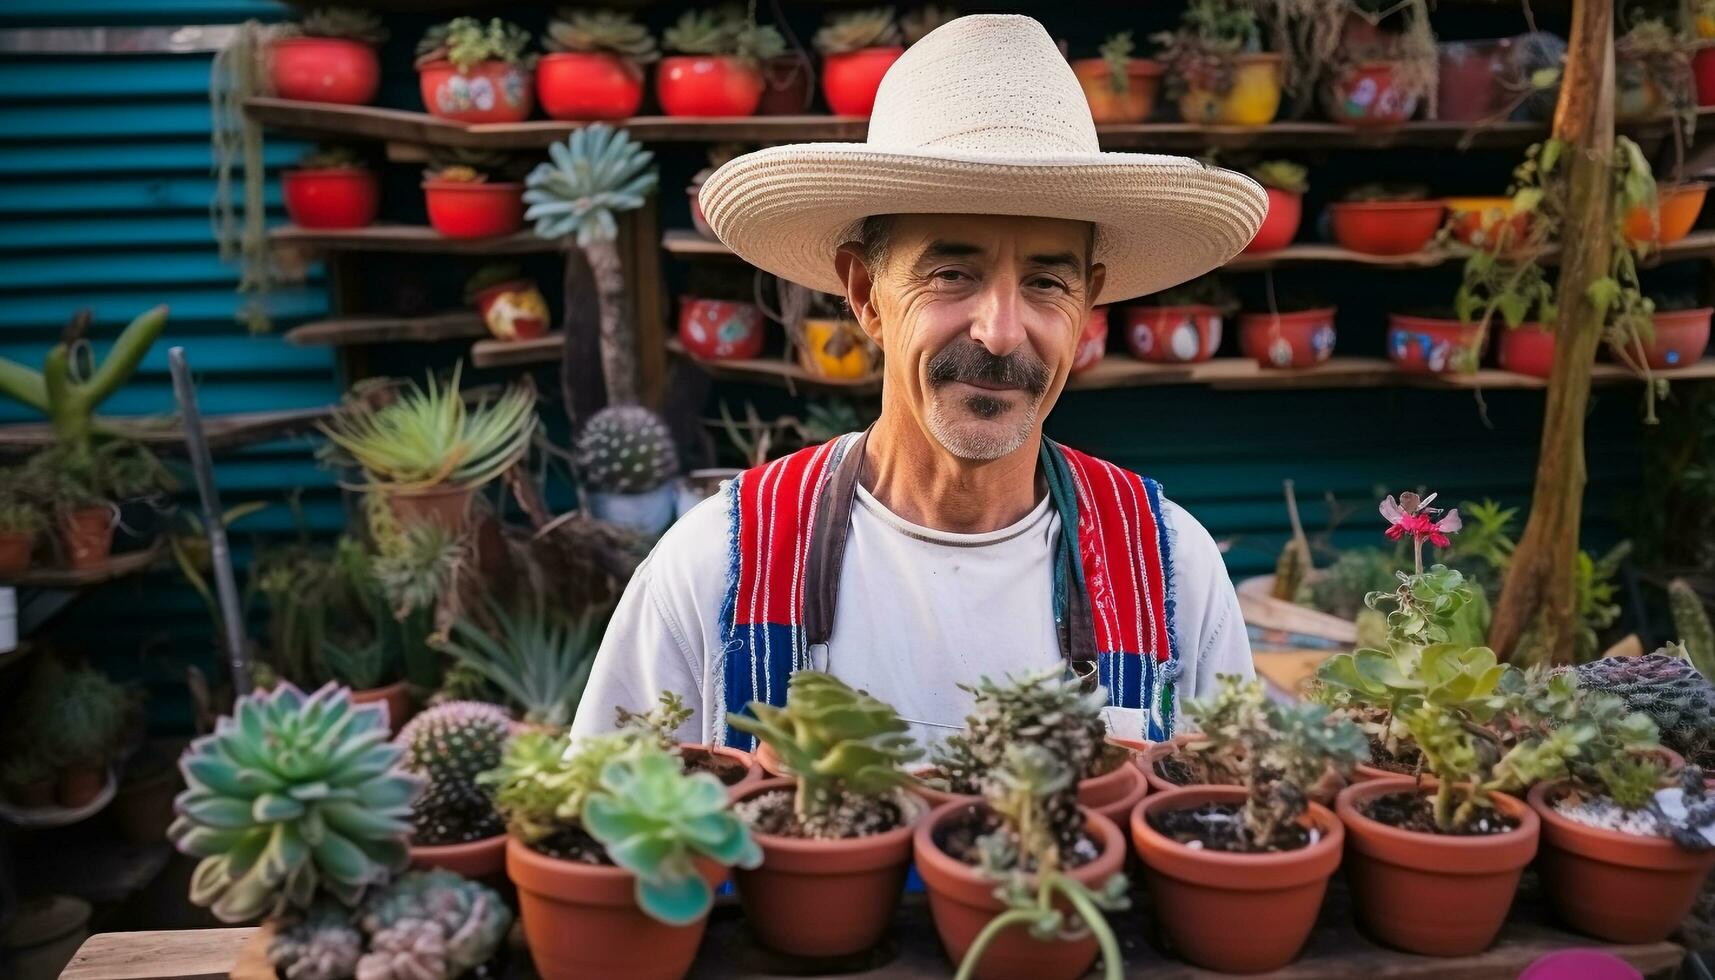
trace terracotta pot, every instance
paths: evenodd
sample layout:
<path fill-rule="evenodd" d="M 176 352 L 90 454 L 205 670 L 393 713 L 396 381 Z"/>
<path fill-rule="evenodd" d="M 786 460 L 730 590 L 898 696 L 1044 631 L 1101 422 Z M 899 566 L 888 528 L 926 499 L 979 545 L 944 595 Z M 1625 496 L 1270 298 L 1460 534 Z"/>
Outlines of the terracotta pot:
<path fill-rule="evenodd" d="M 1347 68 L 1331 81 L 1327 99 L 1330 116 L 1334 121 L 1360 127 L 1399 125 L 1415 115 L 1418 103 L 1418 94 L 1406 91 L 1395 79 L 1395 63 L 1373 60 Z"/>
<path fill-rule="evenodd" d="M 292 37 L 275 40 L 269 47 L 269 73 L 273 92 L 278 98 L 341 104 L 366 104 L 373 101 L 378 91 L 380 79 L 379 59 L 376 49 L 367 43 L 347 39 L 312 37 Z"/>
<path fill-rule="evenodd" d="M 972 867 L 944 853 L 936 841 L 937 829 L 965 812 L 972 804 L 956 800 L 936 808 L 916 826 L 913 847 L 917 869 L 925 884 L 933 920 L 942 944 L 953 963 L 961 962 L 975 938 L 1005 907 L 994 895 L 995 882 Z M 973 975 L 980 980 L 1070 980 L 1083 975 L 1094 962 L 1100 950 L 1093 934 L 1071 941 L 1041 941 L 1030 936 L 1027 929 L 1017 928 L 1002 933 L 989 946 Z M 1088 831 L 1101 843 L 1099 857 L 1068 874 L 1089 888 L 1097 888 L 1122 868 L 1128 851 L 1122 833 L 1112 821 L 1086 810 Z M 1058 899 L 1057 906 L 1070 915 L 1071 908 Z"/>
<path fill-rule="evenodd" d="M 1706 43 L 1693 54 L 1692 66 L 1695 82 L 1697 104 L 1701 107 L 1715 106 L 1715 47 Z"/>
<path fill-rule="evenodd" d="M 1266 125 L 1275 118 L 1280 106 L 1283 58 L 1280 54 L 1259 53 L 1236 56 L 1232 87 L 1225 95 L 1191 85 L 1179 101 L 1180 113 L 1185 122 L 1257 127 Z"/>
<path fill-rule="evenodd" d="M 1307 818 L 1318 832 L 1318 840 L 1299 850 L 1274 853 L 1230 853 L 1190 848 L 1158 832 L 1148 824 L 1148 816 L 1210 803 L 1243 804 L 1248 794 L 1243 787 L 1199 786 L 1151 796 L 1132 810 L 1129 823 L 1132 841 L 1149 874 L 1151 906 L 1163 923 L 1173 948 L 1189 962 L 1211 970 L 1233 973 L 1257 973 L 1285 967 L 1297 955 L 1315 925 L 1330 877 L 1340 864 L 1345 834 L 1340 821 L 1325 807 L 1311 802 Z"/>
<path fill-rule="evenodd" d="M 558 52 L 542 55 L 536 67 L 536 92 L 544 111 L 552 119 L 573 121 L 621 120 L 636 115 L 641 105 L 644 92 L 644 71 L 636 62 L 610 52 Z"/>
<path fill-rule="evenodd" d="M 386 709 L 390 734 L 396 735 L 411 715 L 411 701 L 408 683 L 404 679 L 382 687 L 352 691 L 351 699 L 354 704 L 382 703 Z"/>
<path fill-rule="evenodd" d="M 1355 767 L 1352 781 L 1357 782 L 1378 779 L 1396 779 L 1400 778 L 1419 779 L 1422 785 L 1429 786 L 1435 785 L 1436 781 L 1434 775 L 1425 773 L 1419 776 L 1398 772 L 1365 763 L 1360 763 Z"/>
<path fill-rule="evenodd" d="M 92 569 L 102 567 L 109 560 L 114 530 L 113 509 L 106 505 L 79 508 L 61 513 L 59 517 L 60 535 L 65 548 L 68 567 L 75 569 Z"/>
<path fill-rule="evenodd" d="M 476 305 L 490 333 L 497 339 L 509 341 L 540 337 L 546 333 L 549 313 L 541 291 L 534 281 L 526 279 L 516 279 L 493 285 L 478 292 L 476 296 Z"/>
<path fill-rule="evenodd" d="M 1709 345 L 1711 330 L 1711 317 L 1715 312 L 1710 307 L 1690 310 L 1658 311 L 1652 317 L 1654 340 L 1646 349 L 1647 362 L 1652 369 L 1667 370 L 1688 366 L 1702 359 Z"/>
<path fill-rule="evenodd" d="M 872 113 L 878 89 L 887 71 L 904 53 L 904 46 L 868 48 L 854 52 L 824 56 L 822 70 L 822 90 L 833 115 L 869 117 Z"/>
<path fill-rule="evenodd" d="M 1351 251 L 1374 255 L 1404 255 L 1421 251 L 1435 235 L 1441 225 L 1444 206 L 1440 200 L 1424 201 L 1390 201 L 1340 202 L 1329 205 L 1331 230 L 1337 242 Z"/>
<path fill-rule="evenodd" d="M 980 797 L 973 794 L 962 794 L 944 791 L 920 782 L 910 787 L 911 791 L 927 803 L 932 809 L 947 803 L 957 801 L 975 804 L 980 802 Z M 913 774 L 921 779 L 937 774 L 935 767 L 923 767 L 913 771 Z"/>
<path fill-rule="evenodd" d="M 1160 63 L 1144 58 L 1132 58 L 1127 66 L 1125 91 L 1116 91 L 1113 82 L 1113 73 L 1108 62 L 1102 58 L 1075 59 L 1071 64 L 1089 104 L 1094 121 L 1099 125 L 1110 124 L 1141 123 L 1149 118 L 1153 111 L 1164 70 Z"/>
<path fill-rule="evenodd" d="M 745 766 L 745 774 L 739 781 L 728 785 L 729 798 L 736 800 L 748 790 L 764 780 L 765 774 L 753 755 L 749 752 L 726 746 L 714 746 L 697 743 L 679 743 L 682 758 L 694 754 L 712 755 L 732 760 Z"/>
<path fill-rule="evenodd" d="M 100 795 L 106 784 L 107 774 L 104 769 L 90 766 L 72 766 L 61 770 L 54 787 L 54 799 L 58 806 L 68 809 L 77 809 L 87 805 Z"/>
<path fill-rule="evenodd" d="M 1119 826 L 1124 827 L 1132 810 L 1148 795 L 1150 787 L 1143 774 L 1131 760 L 1112 773 L 1081 781 L 1079 785 L 1079 803 Z"/>
<path fill-rule="evenodd" d="M 440 868 L 451 871 L 470 879 L 486 879 L 502 874 L 506 865 L 507 834 L 503 834 L 466 843 L 438 845 L 423 845 L 412 843 L 409 848 L 411 868 L 421 870 Z"/>
<path fill-rule="evenodd" d="M 666 56 L 658 63 L 656 79 L 657 96 L 665 113 L 670 116 L 739 117 L 754 115 L 765 87 L 760 67 L 742 57 L 698 56 Z"/>
<path fill-rule="evenodd" d="M 758 869 L 735 869 L 733 874 L 747 923 L 762 944 L 790 955 L 817 958 L 848 956 L 870 948 L 882 941 L 897 908 L 911 860 L 913 827 L 929 808 L 908 794 L 902 797 L 917 807 L 903 826 L 869 837 L 834 840 L 807 840 L 760 833 L 753 834 L 765 857 Z M 781 790 L 791 791 L 796 784 L 789 778 L 772 778 L 748 787 L 738 800 Z"/>
<path fill-rule="evenodd" d="M 1628 944 L 1656 943 L 1666 939 L 1685 918 L 1715 862 L 1715 850 L 1690 851 L 1676 845 L 1670 838 L 1640 836 L 1588 826 L 1563 817 L 1550 803 L 1569 787 L 1564 779 L 1535 785 L 1527 796 L 1530 805 L 1542 822 L 1542 847 L 1537 866 L 1549 904 L 1557 916 L 1577 931 L 1608 942 Z"/>
<path fill-rule="evenodd" d="M 1306 368 L 1325 361 L 1333 354 L 1336 340 L 1335 320 L 1336 308 L 1330 308 L 1282 313 L 1243 313 L 1239 319 L 1241 351 L 1264 367 L 1285 368 Z"/>
<path fill-rule="evenodd" d="M 1222 333 L 1222 315 L 1215 307 L 1203 305 L 1184 306 L 1127 306 L 1122 308 L 1126 325 L 1125 340 L 1134 357 L 1147 361 L 1170 363 L 1200 362 L 1210 359 L 1219 347 Z"/>
<path fill-rule="evenodd" d="M 1357 803 L 1413 788 L 1412 779 L 1398 778 L 1361 781 L 1341 792 L 1335 808 L 1348 834 L 1347 875 L 1358 920 L 1368 932 L 1389 945 L 1426 956 L 1470 956 L 1487 949 L 1503 926 L 1523 869 L 1536 853 L 1540 829 L 1539 817 L 1521 800 L 1502 794 L 1492 795 L 1498 811 L 1521 822 L 1511 832 L 1479 836 L 1454 836 L 1412 832 L 1384 825 L 1357 812 Z"/>
<path fill-rule="evenodd" d="M 0 577 L 15 576 L 27 571 L 31 563 L 31 558 L 36 536 L 34 531 L 0 533 Z"/>
<path fill-rule="evenodd" d="M 1398 370 L 1410 373 L 1467 373 L 1478 369 L 1487 343 L 1486 333 L 1479 324 L 1450 319 L 1391 314 L 1389 318 L 1388 354 Z"/>
<path fill-rule="evenodd" d="M 706 360 L 754 359 L 761 354 L 765 335 L 765 319 L 761 308 L 752 303 L 689 297 L 680 297 L 679 333 L 681 343 L 692 356 Z"/>
<path fill-rule="evenodd" d="M 1686 237 L 1695 225 L 1705 202 L 1709 187 L 1708 183 L 1692 182 L 1658 188 L 1656 208 L 1638 207 L 1631 210 L 1626 217 L 1625 233 L 1635 246 L 1647 244 L 1657 247 L 1675 243 Z"/>
<path fill-rule="evenodd" d="M 507 235 L 519 230 L 524 225 L 523 184 L 514 182 L 471 182 L 426 180 L 422 182 L 430 225 L 443 236 L 450 238 L 481 238 Z"/>
<path fill-rule="evenodd" d="M 1296 235 L 1302 220 L 1302 194 L 1271 187 L 1264 187 L 1268 205 L 1264 220 L 1255 237 L 1242 250 L 1246 253 L 1261 253 L 1279 250 L 1291 244 Z"/>
<path fill-rule="evenodd" d="M 534 107 L 534 88 L 531 69 L 497 60 L 483 61 L 462 74 L 450 61 L 440 60 L 419 66 L 420 93 L 427 112 L 438 117 L 469 123 L 513 123 L 528 119 Z"/>
<path fill-rule="evenodd" d="M 1548 378 L 1553 372 L 1555 332 L 1553 327 L 1534 322 L 1521 324 L 1515 328 L 1509 328 L 1502 324 L 1496 324 L 1500 334 L 1498 364 L 1502 369 L 1539 378 Z"/>
<path fill-rule="evenodd" d="M 753 754 L 755 760 L 761 770 L 769 777 L 787 777 L 791 775 L 785 768 L 777 753 L 768 743 L 758 740 L 756 749 Z"/>
<path fill-rule="evenodd" d="M 1181 734 L 1173 737 L 1170 741 L 1146 743 L 1136 758 L 1136 764 L 1153 793 L 1159 794 L 1171 792 L 1184 788 L 1160 775 L 1156 768 L 1156 763 L 1172 754 L 1195 736 L 1190 734 Z"/>
<path fill-rule="evenodd" d="M 689 971 L 706 926 L 706 916 L 688 925 L 672 926 L 653 919 L 635 905 L 635 876 L 619 868 L 557 860 L 532 851 L 514 838 L 506 844 L 506 871 L 518 890 L 520 917 L 530 953 L 542 980 L 583 980 L 594 977 L 624 977 L 630 980 L 675 980 Z M 726 869 L 699 858 L 698 870 L 713 889 L 726 880 Z"/>
<path fill-rule="evenodd" d="M 1484 248 L 1493 243 L 1498 235 L 1509 235 L 1514 242 L 1522 241 L 1529 228 L 1529 216 L 1525 214 L 1514 215 L 1512 198 L 1505 196 L 1448 197 L 1444 202 L 1448 210 L 1447 223 L 1454 238 L 1463 244 L 1476 248 Z"/>
<path fill-rule="evenodd" d="M 286 170 L 282 175 L 282 189 L 285 209 L 292 223 L 305 228 L 330 229 L 359 228 L 373 223 L 379 210 L 379 184 L 374 172 L 360 167 L 327 168 Z"/>
<path fill-rule="evenodd" d="M 1109 326 L 1109 306 L 1098 306 L 1091 309 L 1082 328 L 1070 372 L 1075 375 L 1087 370 L 1100 363 L 1106 356 Z"/>
<path fill-rule="evenodd" d="M 765 85 L 757 110 L 757 115 L 801 115 L 811 112 L 815 89 L 815 71 L 807 59 L 795 54 L 785 54 L 767 60 L 761 67 Z"/>
<path fill-rule="evenodd" d="M 420 491 L 394 491 L 386 493 L 386 498 L 396 518 L 403 524 L 412 526 L 432 523 L 454 531 L 462 530 L 468 525 L 469 513 L 477 488 L 473 486 L 448 484 Z"/>
<path fill-rule="evenodd" d="M 1500 84 L 1510 60 L 1511 38 L 1447 42 L 1438 43 L 1438 92 L 1436 111 L 1438 120 L 1454 122 L 1477 122 L 1495 117 L 1506 111 L 1511 100 Z"/>

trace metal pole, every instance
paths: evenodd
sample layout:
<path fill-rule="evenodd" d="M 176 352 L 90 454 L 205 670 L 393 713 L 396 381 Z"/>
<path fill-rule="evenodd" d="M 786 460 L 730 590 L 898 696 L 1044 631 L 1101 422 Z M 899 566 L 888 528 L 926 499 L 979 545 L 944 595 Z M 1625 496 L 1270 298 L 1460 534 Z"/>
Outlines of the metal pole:
<path fill-rule="evenodd" d="M 174 346 L 168 352 L 175 394 L 184 430 L 188 454 L 199 493 L 224 632 L 224 637 L 236 697 L 251 693 L 252 681 L 247 646 L 244 640 L 242 618 L 229 547 L 210 454 L 197 402 L 195 389 L 183 347 Z"/>

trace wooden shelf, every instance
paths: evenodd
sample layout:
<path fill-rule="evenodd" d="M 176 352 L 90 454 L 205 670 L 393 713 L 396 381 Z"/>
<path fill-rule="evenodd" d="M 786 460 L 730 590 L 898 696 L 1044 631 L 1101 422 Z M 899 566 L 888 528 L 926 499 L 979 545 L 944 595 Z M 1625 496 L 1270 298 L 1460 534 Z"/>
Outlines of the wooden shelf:
<path fill-rule="evenodd" d="M 204 430 L 211 449 L 216 451 L 307 432 L 335 409 L 331 406 L 313 408 L 203 416 Z M 176 415 L 145 417 L 102 417 L 97 420 L 101 433 L 132 439 L 157 448 L 172 449 L 183 445 L 183 430 Z M 58 441 L 48 422 L 0 424 L 0 453 L 28 452 L 54 445 Z"/>
<path fill-rule="evenodd" d="M 467 310 L 432 314 L 416 317 L 399 317 L 375 315 L 343 317 L 305 323 L 288 331 L 285 336 L 290 343 L 300 346 L 343 346 L 408 342 L 433 342 L 484 337 L 489 333 L 479 313 Z"/>
<path fill-rule="evenodd" d="M 537 338 L 507 341 L 492 338 L 477 341 L 471 348 L 470 359 L 473 366 L 479 368 L 511 367 L 560 361 L 565 335 L 555 332 Z"/>
<path fill-rule="evenodd" d="M 509 235 L 486 238 L 448 238 L 427 225 L 375 224 L 363 228 L 332 230 L 303 228 L 293 225 L 278 226 L 269 230 L 269 240 L 274 246 L 310 251 L 351 251 L 472 255 L 524 254 L 560 251 L 559 241 L 542 239 L 527 229 Z"/>
<path fill-rule="evenodd" d="M 138 573 L 151 567 L 164 551 L 164 543 L 159 542 L 142 551 L 113 556 L 101 567 L 89 569 L 49 568 L 33 568 L 15 577 L 4 580 L 5 584 L 23 588 L 64 589 L 77 589 L 89 587 Z"/>

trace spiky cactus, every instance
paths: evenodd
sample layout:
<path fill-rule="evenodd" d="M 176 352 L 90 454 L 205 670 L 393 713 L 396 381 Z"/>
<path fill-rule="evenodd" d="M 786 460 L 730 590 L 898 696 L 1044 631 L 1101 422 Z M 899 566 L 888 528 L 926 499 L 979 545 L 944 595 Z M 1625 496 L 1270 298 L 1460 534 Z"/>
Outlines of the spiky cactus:
<path fill-rule="evenodd" d="M 866 49 L 899 46 L 902 40 L 894 7 L 877 7 L 833 16 L 815 35 L 812 43 L 824 55 L 846 54 Z"/>
<path fill-rule="evenodd" d="M 504 833 L 504 825 L 488 793 L 477 782 L 477 775 L 498 766 L 514 725 L 504 710 L 494 705 L 475 701 L 453 701 L 431 707 L 415 717 L 403 727 L 395 740 L 406 749 L 406 767 L 426 779 L 425 789 L 412 806 L 413 842 L 424 845 L 443 845 L 475 841 Z"/>
<path fill-rule="evenodd" d="M 1701 596 L 1684 579 L 1676 579 L 1669 583 L 1668 592 L 1672 617 L 1685 652 L 1685 657 L 1706 679 L 1715 678 L 1715 630 Z"/>
<path fill-rule="evenodd" d="M 389 35 L 379 16 L 370 11 L 340 6 L 328 6 L 313 9 L 302 18 L 296 27 L 304 36 L 341 39 L 376 45 L 384 43 Z"/>
<path fill-rule="evenodd" d="M 555 52 L 603 52 L 615 54 L 639 64 L 654 62 L 660 57 L 655 40 L 646 27 L 628 14 L 613 11 L 561 8 L 550 21 L 542 42 L 545 49 Z"/>
<path fill-rule="evenodd" d="M 599 412 L 589 420 L 577 439 L 577 461 L 585 486 L 598 492 L 635 494 L 652 491 L 677 476 L 679 469 L 677 454 L 671 434 L 664 422 L 651 410 L 635 405 L 610 407 Z"/>
<path fill-rule="evenodd" d="M 353 705 L 350 690 L 329 684 L 309 696 L 285 681 L 272 690 L 240 697 L 231 716 L 220 718 L 213 733 L 193 741 L 179 763 L 188 788 L 174 801 L 178 816 L 167 833 L 181 852 L 201 859 L 192 878 L 190 899 L 227 923 L 308 907 L 319 892 L 354 906 L 369 885 L 382 883 L 407 864 L 410 805 L 423 783 L 400 766 L 403 749 L 389 742 L 385 709 L 381 704 Z"/>
<path fill-rule="evenodd" d="M 370 951 L 356 964 L 358 980 L 437 980 L 459 976 L 488 961 L 505 938 L 513 916 L 499 894 L 481 883 L 464 879 L 451 871 L 437 870 L 407 873 L 365 901 L 358 920 L 370 937 Z"/>
<path fill-rule="evenodd" d="M 267 956 L 276 973 L 285 980 L 342 980 L 352 976 L 363 953 L 364 937 L 351 920 L 350 910 L 334 903 L 318 902 L 310 910 L 278 932 L 268 945 Z"/>
<path fill-rule="evenodd" d="M 1686 660 L 1660 652 L 1640 657 L 1609 657 L 1575 667 L 1582 688 L 1613 694 L 1623 699 L 1629 709 L 1649 715 L 1659 727 L 1662 742 L 1692 761 L 1709 761 L 1715 753 L 1715 688 Z"/>

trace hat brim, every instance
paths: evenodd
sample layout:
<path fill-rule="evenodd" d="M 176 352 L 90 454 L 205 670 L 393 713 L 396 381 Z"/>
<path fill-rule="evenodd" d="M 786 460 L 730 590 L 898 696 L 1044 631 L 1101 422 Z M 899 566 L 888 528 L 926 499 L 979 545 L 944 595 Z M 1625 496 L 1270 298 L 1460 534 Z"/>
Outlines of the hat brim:
<path fill-rule="evenodd" d="M 1115 302 L 1163 290 L 1224 265 L 1253 239 L 1268 209 L 1263 188 L 1248 177 L 1180 156 L 1110 153 L 1019 160 L 1001 157 L 880 152 L 866 144 L 821 143 L 778 146 L 737 157 L 705 179 L 699 197 L 704 216 L 721 241 L 747 262 L 773 274 L 824 292 L 843 294 L 833 257 L 863 218 L 881 214 L 991 214 L 1067 218 L 1096 225 L 1095 259 L 1106 265 L 1106 285 L 1097 302 Z"/>

